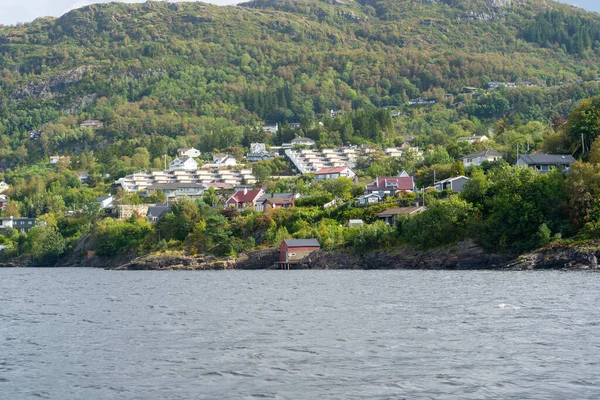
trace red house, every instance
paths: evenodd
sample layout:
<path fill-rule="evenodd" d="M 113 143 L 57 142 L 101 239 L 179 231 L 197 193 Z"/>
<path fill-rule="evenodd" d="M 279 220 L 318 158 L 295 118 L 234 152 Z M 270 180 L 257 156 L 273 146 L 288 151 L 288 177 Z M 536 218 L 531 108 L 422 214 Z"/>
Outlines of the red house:
<path fill-rule="evenodd" d="M 414 191 L 414 181 L 413 177 L 407 176 L 402 176 L 398 177 L 378 177 L 371 185 L 367 186 L 367 194 L 376 194 L 382 197 L 387 195 L 392 196 L 400 192 Z"/>
<path fill-rule="evenodd" d="M 303 258 L 320 249 L 320 243 L 315 239 L 286 239 L 281 243 L 280 250 L 280 263 L 296 263 L 303 259 Z"/>
<path fill-rule="evenodd" d="M 264 191 L 262 189 L 254 190 L 249 190 L 245 189 L 243 190 L 239 190 L 234 193 L 234 195 L 229 198 L 226 203 L 226 208 L 231 208 L 242 209 L 252 207 L 256 207 L 257 201 L 260 197 L 264 195 Z"/>

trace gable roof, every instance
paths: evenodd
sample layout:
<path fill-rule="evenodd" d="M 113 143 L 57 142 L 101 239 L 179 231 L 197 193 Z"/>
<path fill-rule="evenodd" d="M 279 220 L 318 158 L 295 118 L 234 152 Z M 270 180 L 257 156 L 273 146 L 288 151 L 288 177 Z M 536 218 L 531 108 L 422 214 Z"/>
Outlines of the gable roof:
<path fill-rule="evenodd" d="M 436 182 L 435 185 L 439 185 L 437 184 L 452 182 L 459 179 L 465 179 L 469 180 L 469 178 L 461 175 L 459 176 L 449 178 L 439 181 Z"/>
<path fill-rule="evenodd" d="M 293 204 L 294 202 L 294 198 L 290 197 L 291 198 L 264 198 L 264 200 L 262 200 L 262 203 L 275 204 L 283 205 L 286 204 Z"/>
<path fill-rule="evenodd" d="M 566 164 L 570 164 L 576 162 L 576 160 L 573 156 L 569 155 L 535 154 L 525 154 L 518 156 L 522 161 L 529 165 L 535 164 L 536 165 L 549 165 Z"/>
<path fill-rule="evenodd" d="M 283 241 L 287 244 L 288 247 L 317 247 L 321 248 L 319 242 L 315 239 L 287 239 Z"/>
<path fill-rule="evenodd" d="M 233 200 L 238 203 L 245 203 L 254 202 L 257 198 L 263 194 L 262 188 L 257 190 L 248 190 L 245 194 L 244 190 L 240 190 L 236 191 L 232 197 L 227 201 L 232 200 Z"/>
<path fill-rule="evenodd" d="M 401 176 L 399 177 L 378 177 L 374 183 L 375 184 L 367 188 L 371 190 L 376 189 L 384 189 L 388 187 L 393 188 L 397 190 L 414 190 L 414 181 L 412 177 Z M 390 184 L 395 182 L 396 186 L 386 186 L 386 184 Z"/>
<path fill-rule="evenodd" d="M 495 150 L 489 149 L 484 149 L 486 150 L 476 151 L 461 158 L 463 159 L 468 158 L 487 157 L 485 156 L 498 157 L 502 157 L 501 153 Z"/>
<path fill-rule="evenodd" d="M 170 206 L 160 205 L 156 205 L 148 208 L 147 216 L 154 217 L 160 217 L 167 213 L 170 209 Z"/>
<path fill-rule="evenodd" d="M 319 170 L 315 173 L 315 175 L 319 175 L 336 173 L 340 173 L 349 168 L 350 167 L 344 166 L 341 167 L 333 167 L 323 168 Z"/>

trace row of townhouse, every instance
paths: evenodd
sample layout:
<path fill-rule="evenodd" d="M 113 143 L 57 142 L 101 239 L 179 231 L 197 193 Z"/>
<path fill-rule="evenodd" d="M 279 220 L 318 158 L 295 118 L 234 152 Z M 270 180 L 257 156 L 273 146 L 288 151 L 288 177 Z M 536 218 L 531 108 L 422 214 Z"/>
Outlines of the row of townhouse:
<path fill-rule="evenodd" d="M 289 149 L 285 151 L 286 156 L 288 157 L 298 171 L 302 174 L 314 173 L 323 168 L 346 166 L 350 168 L 355 168 L 357 159 L 361 156 L 365 156 L 374 150 L 368 147 L 363 147 L 349 146 L 327 149 L 315 150 L 311 149 L 293 150 Z M 401 156 L 403 152 L 410 148 L 422 155 L 422 153 L 419 149 L 410 147 L 410 145 L 406 144 L 401 147 L 391 148 L 384 149 L 384 153 L 389 157 L 397 157 Z"/>
<path fill-rule="evenodd" d="M 122 178 L 116 181 L 114 185 L 122 187 L 127 193 L 138 193 L 140 192 L 148 194 L 155 190 L 162 190 L 170 197 L 174 198 L 202 196 L 204 190 L 213 187 L 216 189 L 231 189 L 242 184 L 255 184 L 256 180 L 252 173 L 251 169 L 232 170 L 228 169 L 220 169 L 216 170 L 197 170 L 193 171 L 183 170 L 151 171 L 140 171 Z"/>

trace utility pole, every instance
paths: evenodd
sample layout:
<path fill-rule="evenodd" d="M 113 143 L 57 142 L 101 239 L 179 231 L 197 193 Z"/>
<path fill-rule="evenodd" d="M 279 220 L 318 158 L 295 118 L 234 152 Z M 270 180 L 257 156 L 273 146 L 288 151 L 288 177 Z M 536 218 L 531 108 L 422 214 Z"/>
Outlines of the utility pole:
<path fill-rule="evenodd" d="M 164 168 L 166 172 L 167 169 L 167 154 L 165 154 L 164 157 Z"/>
<path fill-rule="evenodd" d="M 582 145 L 582 155 L 586 154 L 585 153 L 585 148 L 584 135 L 582 131 L 581 135 Z"/>

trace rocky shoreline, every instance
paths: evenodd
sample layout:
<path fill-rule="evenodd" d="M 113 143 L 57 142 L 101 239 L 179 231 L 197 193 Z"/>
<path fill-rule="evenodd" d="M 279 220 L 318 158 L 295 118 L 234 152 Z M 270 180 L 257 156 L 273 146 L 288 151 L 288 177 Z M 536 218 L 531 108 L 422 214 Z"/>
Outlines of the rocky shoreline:
<path fill-rule="evenodd" d="M 401 248 L 394 252 L 379 250 L 363 255 L 358 255 L 342 251 L 319 251 L 312 254 L 293 269 L 382 270 L 392 269 L 415 270 L 527 270 L 558 269 L 599 270 L 598 260 L 600 256 L 600 243 L 577 246 L 555 245 L 518 257 L 488 253 L 473 242 L 467 241 L 448 248 L 429 251 L 420 251 L 409 248 Z M 198 256 L 158 254 L 138 258 L 109 269 L 124 270 L 246 270 L 271 269 L 278 260 L 278 249 L 267 249 L 240 255 L 238 258 L 219 258 L 211 256 Z"/>
<path fill-rule="evenodd" d="M 371 270 L 388 270 L 392 269 L 415 270 L 541 270 L 549 269 L 588 270 L 600 269 L 600 242 L 573 245 L 557 244 L 520 256 L 490 254 L 472 241 L 465 241 L 450 247 L 428 251 L 422 251 L 407 247 L 399 248 L 394 251 L 378 250 L 365 254 L 356 254 L 340 250 L 315 252 L 292 269 Z M 85 257 L 72 255 L 55 266 L 98 268 L 113 270 L 256 270 L 273 269 L 279 257 L 279 249 L 270 248 L 241 254 L 236 258 L 223 258 L 207 255 L 188 255 L 183 252 L 162 252 L 140 257 L 132 255 L 115 258 Z M 30 259 L 17 259 L 0 263 L 0 268 L 35 267 L 35 263 Z"/>

